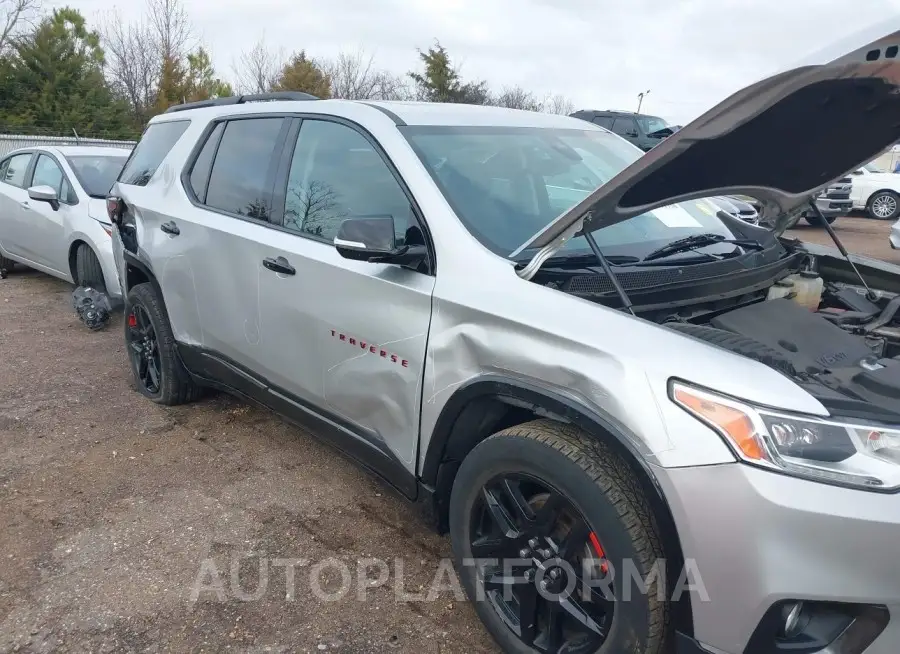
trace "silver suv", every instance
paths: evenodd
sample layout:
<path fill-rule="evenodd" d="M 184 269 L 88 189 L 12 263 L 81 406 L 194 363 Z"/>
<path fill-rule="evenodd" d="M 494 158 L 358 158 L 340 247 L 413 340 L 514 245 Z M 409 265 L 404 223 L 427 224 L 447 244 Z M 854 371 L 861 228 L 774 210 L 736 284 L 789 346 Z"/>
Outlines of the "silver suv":
<path fill-rule="evenodd" d="M 737 93 L 645 154 L 613 133 L 577 119 L 487 107 L 310 99 L 304 95 L 228 98 L 177 107 L 152 120 L 108 198 L 121 284 L 126 291 L 125 336 L 138 388 L 161 405 L 192 401 L 207 387 L 261 403 L 331 441 L 420 507 L 438 529 L 449 531 L 458 573 L 488 631 L 506 652 L 896 654 L 900 649 L 900 571 L 894 559 L 900 526 L 900 268 L 781 237 L 783 227 L 822 187 L 900 140 L 900 64 L 900 30 L 847 53 L 779 74 Z M 701 200 L 728 192 L 758 197 L 775 230 L 749 225 Z M 733 151 L 765 153 L 735 159 Z"/>

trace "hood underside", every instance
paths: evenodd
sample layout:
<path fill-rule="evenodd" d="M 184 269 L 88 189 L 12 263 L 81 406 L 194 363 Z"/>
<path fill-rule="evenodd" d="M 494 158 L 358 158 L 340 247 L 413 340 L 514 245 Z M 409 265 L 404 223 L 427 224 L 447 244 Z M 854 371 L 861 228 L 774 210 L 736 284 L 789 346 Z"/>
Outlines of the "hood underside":
<path fill-rule="evenodd" d="M 576 233 L 611 225 L 666 205 L 695 198 L 738 193 L 756 198 L 761 202 L 761 222 L 771 224 L 781 233 L 791 217 L 832 181 L 880 155 L 900 139 L 900 29 L 881 29 L 882 36 L 873 39 L 871 32 L 858 35 L 855 47 L 844 42 L 836 56 L 826 50 L 815 60 L 770 77 L 741 90 L 666 139 L 533 236 L 509 256 L 513 259 L 525 250 L 561 244 Z"/>

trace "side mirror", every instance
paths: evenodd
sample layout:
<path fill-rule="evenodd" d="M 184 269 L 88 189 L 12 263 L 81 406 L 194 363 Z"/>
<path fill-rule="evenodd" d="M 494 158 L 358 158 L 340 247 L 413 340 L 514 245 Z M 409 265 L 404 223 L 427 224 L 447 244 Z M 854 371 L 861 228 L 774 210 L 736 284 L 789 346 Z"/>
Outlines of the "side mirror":
<path fill-rule="evenodd" d="M 339 253 L 345 258 L 355 260 L 369 261 L 373 258 L 388 256 L 395 252 L 395 231 L 393 218 L 389 216 L 378 216 L 347 219 L 343 221 L 334 240 L 334 244 Z"/>
<path fill-rule="evenodd" d="M 33 186 L 28 189 L 28 194 L 30 199 L 49 203 L 55 212 L 59 207 L 59 202 L 58 195 L 55 189 L 47 185 L 39 185 L 37 186 Z"/>
<path fill-rule="evenodd" d="M 427 258 L 427 249 L 421 245 L 396 245 L 395 228 L 392 216 L 370 216 L 347 219 L 343 221 L 334 240 L 335 247 L 341 256 L 348 259 L 376 263 L 388 263 L 414 267 Z"/>

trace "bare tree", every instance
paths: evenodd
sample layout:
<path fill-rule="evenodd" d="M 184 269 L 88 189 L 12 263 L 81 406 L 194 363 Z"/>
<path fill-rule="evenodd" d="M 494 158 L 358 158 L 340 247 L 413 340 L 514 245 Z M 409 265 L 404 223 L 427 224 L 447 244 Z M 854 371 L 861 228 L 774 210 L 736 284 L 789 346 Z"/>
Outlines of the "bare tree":
<path fill-rule="evenodd" d="M 361 49 L 354 53 L 341 52 L 336 58 L 320 60 L 319 66 L 331 81 L 331 96 L 335 98 L 351 99 L 394 100 L 409 99 L 411 95 L 404 78 L 388 71 L 376 68 L 374 64 L 374 56 Z"/>
<path fill-rule="evenodd" d="M 543 101 L 543 111 L 551 114 L 568 115 L 575 111 L 575 105 L 570 99 L 560 94 L 556 94 L 548 97 Z"/>
<path fill-rule="evenodd" d="M 536 98 L 532 92 L 526 90 L 520 86 L 504 87 L 500 94 L 491 98 L 490 104 L 497 106 L 538 112 L 543 110 L 544 107 L 542 102 Z"/>
<path fill-rule="evenodd" d="M 31 26 L 40 9 L 40 0 L 0 0 L 0 53 L 4 53 L 18 35 L 24 26 Z"/>
<path fill-rule="evenodd" d="M 189 49 L 194 37 L 191 25 L 185 9 L 180 0 L 147 0 L 148 21 L 155 39 L 155 43 L 160 54 L 163 59 L 174 60 L 184 55 Z"/>
<path fill-rule="evenodd" d="M 235 76 L 236 92 L 247 94 L 271 92 L 279 76 L 286 58 L 282 49 L 272 53 L 265 45 L 265 38 L 264 34 L 251 50 L 242 52 L 238 59 L 232 63 L 232 69 Z"/>
<path fill-rule="evenodd" d="M 148 111 L 155 101 L 156 89 L 162 62 L 161 54 L 156 44 L 154 27 L 144 20 L 126 24 L 117 10 L 113 10 L 103 22 L 101 32 L 106 58 L 106 74 L 115 89 L 129 101 L 136 119 L 141 122 L 147 118 Z"/>

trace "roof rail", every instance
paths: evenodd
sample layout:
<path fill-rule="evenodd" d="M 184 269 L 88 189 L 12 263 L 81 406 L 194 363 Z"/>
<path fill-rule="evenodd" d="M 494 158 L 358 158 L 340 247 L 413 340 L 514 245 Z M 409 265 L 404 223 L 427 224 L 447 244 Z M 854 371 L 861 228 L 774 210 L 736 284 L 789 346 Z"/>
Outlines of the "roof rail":
<path fill-rule="evenodd" d="M 318 100 L 319 98 L 308 93 L 293 91 L 282 91 L 238 96 L 231 96 L 174 105 L 166 109 L 164 113 L 168 113 L 217 106 L 223 106 L 253 102 L 280 101 L 299 101 Z"/>

